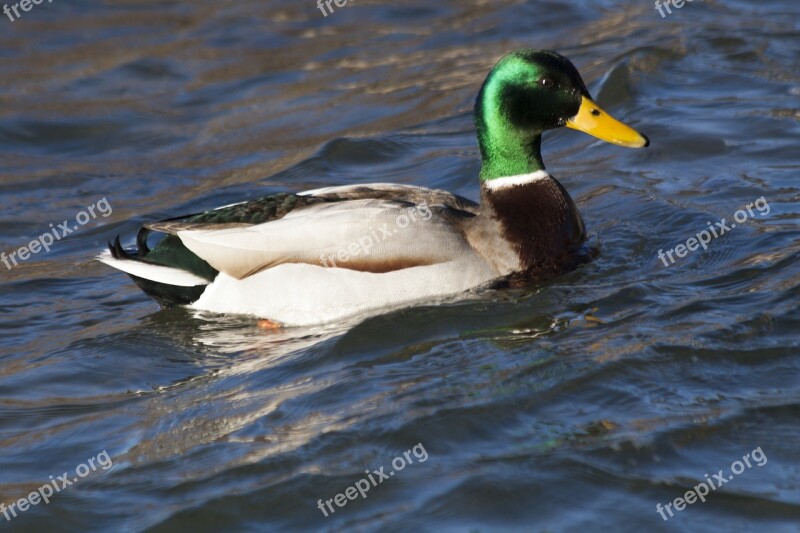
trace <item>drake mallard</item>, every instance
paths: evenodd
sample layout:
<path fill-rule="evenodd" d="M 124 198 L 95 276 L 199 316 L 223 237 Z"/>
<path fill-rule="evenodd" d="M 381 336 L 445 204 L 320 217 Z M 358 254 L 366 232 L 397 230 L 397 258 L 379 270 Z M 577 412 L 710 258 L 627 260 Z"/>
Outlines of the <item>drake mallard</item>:
<path fill-rule="evenodd" d="M 613 118 L 593 101 L 576 67 L 566 58 L 552 51 L 525 49 L 504 56 L 490 72 L 477 96 L 474 115 L 482 162 L 480 174 L 480 204 L 442 190 L 383 183 L 332 187 L 296 193 L 283 193 L 146 225 L 138 232 L 136 249 L 124 250 L 118 238 L 98 260 L 129 274 L 140 288 L 164 306 L 184 306 L 205 311 L 253 315 L 277 326 L 311 325 L 458 294 L 506 277 L 540 280 L 560 275 L 580 264 L 586 235 L 582 217 L 564 187 L 545 170 L 540 150 L 543 131 L 565 126 L 627 148 L 647 147 L 648 138 Z M 165 235 L 153 249 L 148 246 L 148 236 L 154 232 Z"/>

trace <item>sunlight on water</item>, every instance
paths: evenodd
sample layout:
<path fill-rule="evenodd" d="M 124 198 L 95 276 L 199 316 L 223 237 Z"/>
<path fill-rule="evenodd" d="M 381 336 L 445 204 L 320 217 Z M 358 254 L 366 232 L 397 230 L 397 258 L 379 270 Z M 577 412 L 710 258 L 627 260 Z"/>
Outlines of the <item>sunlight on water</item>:
<path fill-rule="evenodd" d="M 389 531 L 667 531 L 796 531 L 800 522 L 798 463 L 798 314 L 800 242 L 798 192 L 798 8 L 796 2 L 689 1 L 662 16 L 652 3 L 602 0 L 559 3 L 543 1 L 340 2 L 323 12 L 314 0 L 170 3 L 91 1 L 32 4 L 17 17 L 0 17 L 0 248 L 8 257 L 66 221 L 71 231 L 2 271 L 0 383 L 0 514 L 12 504 L 18 516 L 0 520 L 10 530 Z M 505 53 L 521 47 L 554 48 L 575 62 L 600 106 L 651 137 L 648 150 L 625 150 L 566 129 L 544 135 L 544 160 L 576 202 L 598 255 L 591 263 L 543 285 L 481 290 L 463 298 L 325 326 L 268 331 L 249 318 L 160 309 L 125 276 L 92 260 L 118 233 L 130 244 L 140 224 L 278 192 L 344 184 L 392 182 L 442 188 L 477 200 L 479 161 L 471 113 L 475 96 L 490 67 Z M 317 506 L 420 443 L 428 455 L 326 516 Z M 723 219 L 729 224 L 750 203 L 754 211 L 734 228 L 684 253 L 691 239 Z M 44 501 L 18 504 L 62 473 L 78 480 Z M 732 478 L 694 503 L 686 493 L 720 472 Z M 105 450 L 113 466 L 79 476 L 76 469 Z M 81 223 L 76 214 L 105 199 L 109 208 Z"/>

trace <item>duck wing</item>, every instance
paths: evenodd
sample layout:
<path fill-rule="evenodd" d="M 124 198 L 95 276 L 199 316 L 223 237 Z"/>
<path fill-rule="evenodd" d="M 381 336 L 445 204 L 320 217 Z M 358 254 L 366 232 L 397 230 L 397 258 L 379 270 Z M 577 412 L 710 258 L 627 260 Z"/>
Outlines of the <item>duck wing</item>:
<path fill-rule="evenodd" d="M 454 260 L 472 251 L 462 229 L 464 221 L 475 216 L 472 212 L 442 204 L 432 205 L 425 202 L 438 196 L 417 191 L 402 190 L 401 199 L 392 199 L 388 190 L 381 191 L 382 198 L 374 198 L 363 190 L 327 191 L 298 197 L 303 199 L 314 198 L 316 202 L 298 201 L 303 204 L 279 218 L 260 223 L 232 222 L 227 220 L 215 226 L 202 219 L 168 227 L 158 226 L 153 227 L 173 230 L 186 248 L 216 269 L 238 279 L 243 279 L 266 269 L 289 263 L 304 263 L 330 268 L 341 268 L 365 272 L 382 273 L 419 266 L 425 266 Z M 453 201 L 449 194 L 444 200 Z"/>

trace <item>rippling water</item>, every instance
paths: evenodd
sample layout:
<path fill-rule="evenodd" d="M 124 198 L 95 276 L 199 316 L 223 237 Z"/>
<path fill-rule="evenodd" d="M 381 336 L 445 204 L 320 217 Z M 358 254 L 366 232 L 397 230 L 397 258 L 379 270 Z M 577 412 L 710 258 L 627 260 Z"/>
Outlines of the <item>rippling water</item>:
<path fill-rule="evenodd" d="M 798 176 L 800 9 L 794 0 L 689 2 L 663 19 L 648 1 L 356 1 L 324 18 L 313 1 L 58 1 L 36 5 L 15 22 L 0 17 L 0 249 L 9 253 L 105 197 L 113 213 L 90 220 L 52 248 L 2 272 L 0 383 L 0 501 L 8 505 L 106 451 L 114 466 L 97 469 L 0 527 L 34 531 L 245 531 L 276 530 L 437 531 L 798 531 L 800 527 L 800 416 Z M 552 282 L 524 290 L 485 292 L 469 301 L 411 309 L 325 328 L 264 332 L 250 319 L 161 311 L 124 276 L 91 260 L 116 233 L 131 236 L 140 223 L 278 191 L 373 181 L 391 181 L 445 188 L 475 199 L 479 164 L 471 119 L 471 105 L 484 76 L 499 57 L 518 47 L 554 48 L 574 60 L 600 104 L 651 136 L 650 149 L 630 152 L 567 130 L 545 136 L 545 161 L 577 201 L 600 255 L 594 262 Z M 749 468 L 665 522 L 656 510 L 759 447 L 767 462 Z M 770 207 L 666 268 L 657 256 L 762 197 Z M 316 502 L 330 499 L 420 443 L 405 468 L 326 518 Z"/>

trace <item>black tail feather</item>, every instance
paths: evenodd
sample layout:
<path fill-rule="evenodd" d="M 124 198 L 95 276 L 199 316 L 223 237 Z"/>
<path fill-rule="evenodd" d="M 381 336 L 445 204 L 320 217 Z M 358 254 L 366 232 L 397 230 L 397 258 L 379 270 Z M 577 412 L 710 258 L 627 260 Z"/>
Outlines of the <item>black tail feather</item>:
<path fill-rule="evenodd" d="M 114 259 L 133 260 L 145 262 L 150 262 L 142 258 L 150 251 L 146 243 L 146 233 L 143 237 L 141 230 L 137 236 L 137 250 L 125 250 L 121 244 L 120 237 L 118 234 L 113 242 L 108 242 L 108 248 L 111 254 Z"/>
<path fill-rule="evenodd" d="M 119 235 L 117 235 L 113 243 L 109 242 L 108 246 L 113 258 L 116 259 L 130 259 L 132 258 L 130 254 L 124 250 L 121 244 Z"/>
<path fill-rule="evenodd" d="M 137 247 L 137 255 L 140 257 L 144 257 L 150 250 L 147 244 L 147 238 L 150 233 L 149 229 L 143 226 L 138 232 L 136 237 Z"/>

